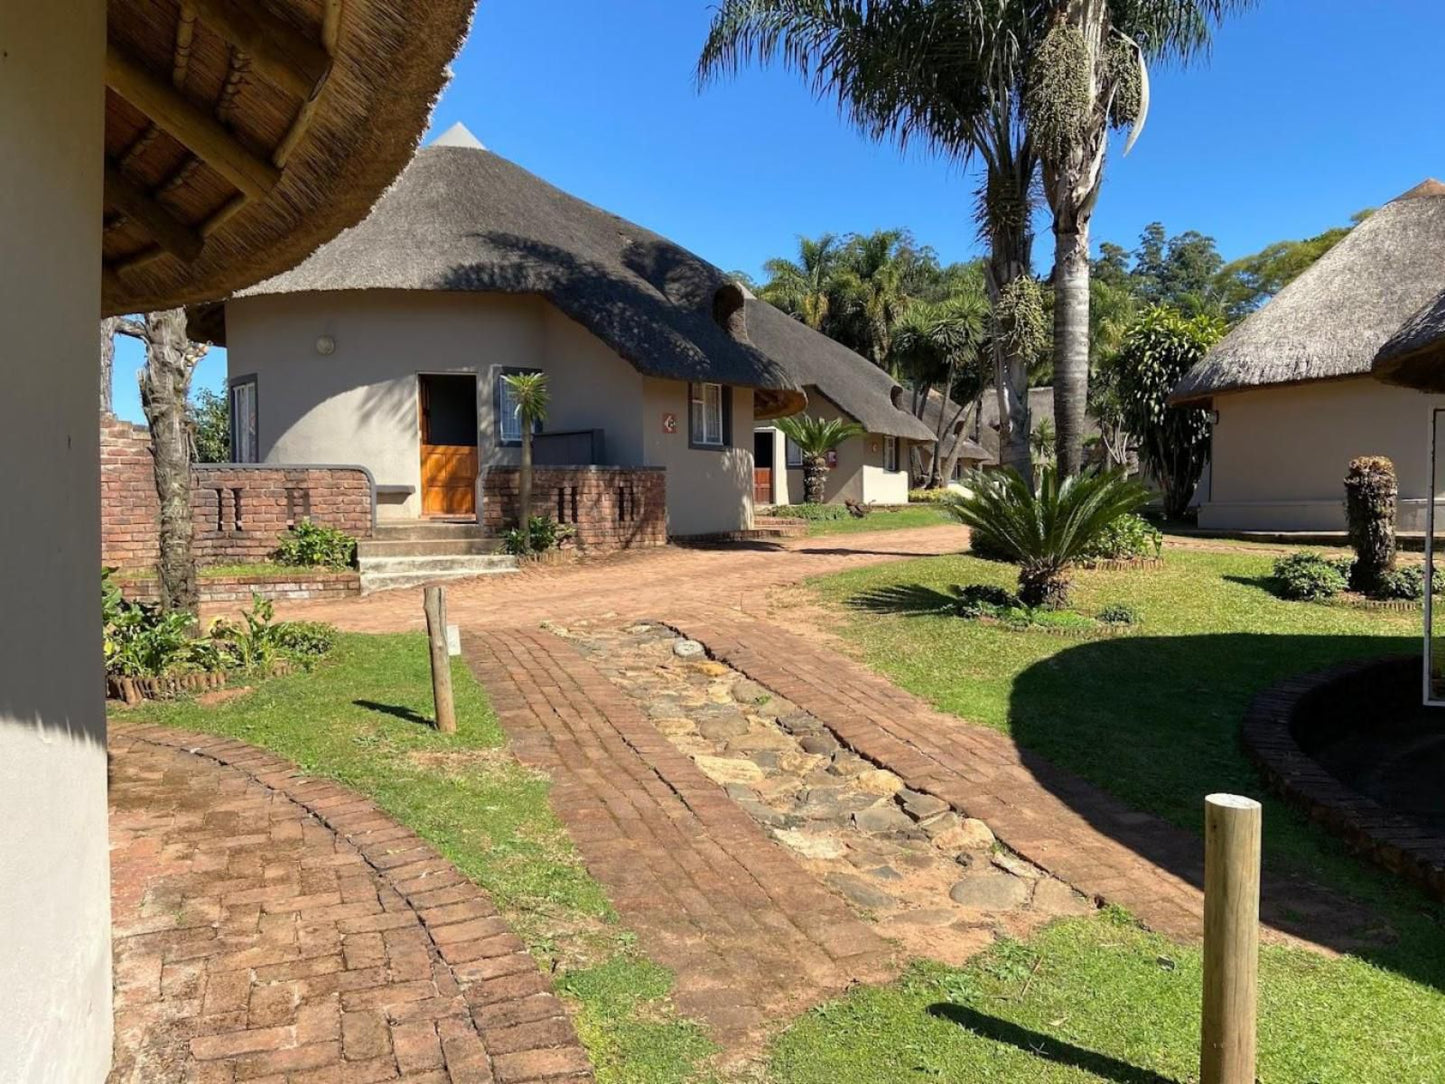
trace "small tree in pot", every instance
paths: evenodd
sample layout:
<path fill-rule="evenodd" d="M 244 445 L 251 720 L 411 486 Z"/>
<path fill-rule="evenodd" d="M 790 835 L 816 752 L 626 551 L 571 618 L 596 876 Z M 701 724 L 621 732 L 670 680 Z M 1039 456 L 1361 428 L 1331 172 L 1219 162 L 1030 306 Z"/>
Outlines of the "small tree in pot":
<path fill-rule="evenodd" d="M 825 500 L 827 466 L 827 455 L 844 441 L 865 432 L 861 425 L 836 419 L 826 420 L 805 415 L 798 415 L 780 419 L 777 426 L 802 452 L 805 503 L 820 504 Z"/>
<path fill-rule="evenodd" d="M 530 526 L 533 477 L 532 446 L 534 425 L 545 420 L 549 399 L 546 374 L 541 372 L 527 372 L 507 375 L 503 378 L 514 402 L 520 425 L 522 443 L 519 477 L 519 499 L 518 524 L 522 538 L 522 550 L 524 554 L 530 552 Z"/>
<path fill-rule="evenodd" d="M 1398 484 L 1392 461 L 1384 456 L 1362 456 L 1351 461 L 1344 483 L 1347 526 L 1350 544 L 1356 554 L 1349 585 L 1356 590 L 1370 592 L 1377 590 L 1381 575 L 1395 567 L 1396 546 L 1395 525 Z"/>

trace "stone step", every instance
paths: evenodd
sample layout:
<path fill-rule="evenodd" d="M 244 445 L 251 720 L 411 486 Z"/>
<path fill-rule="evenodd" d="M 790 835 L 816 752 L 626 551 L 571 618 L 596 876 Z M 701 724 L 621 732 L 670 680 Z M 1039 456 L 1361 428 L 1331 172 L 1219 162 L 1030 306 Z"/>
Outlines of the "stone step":
<path fill-rule="evenodd" d="M 437 556 L 484 555 L 500 552 L 502 539 L 469 537 L 428 539 L 403 539 L 387 537 L 381 537 L 377 539 L 358 541 L 358 558 L 362 560 L 373 558 L 400 556 Z"/>
<path fill-rule="evenodd" d="M 361 591 L 365 594 L 489 575 L 515 573 L 518 569 L 517 558 L 505 555 L 468 556 L 451 560 L 464 563 L 444 564 L 438 568 L 436 558 L 418 558 L 414 563 L 381 571 L 361 569 Z M 390 562 L 400 562 L 406 559 L 386 559 Z"/>
<path fill-rule="evenodd" d="M 491 553 L 478 554 L 429 555 L 421 554 L 391 555 L 359 557 L 358 568 L 362 576 L 393 573 L 453 572 L 465 573 L 490 571 L 496 568 L 512 568 L 516 566 L 516 559 L 507 555 Z"/>
<path fill-rule="evenodd" d="M 374 541 L 480 539 L 487 538 L 485 528 L 474 522 L 438 521 L 418 520 L 414 521 L 390 522 L 381 521 L 372 533 Z"/>

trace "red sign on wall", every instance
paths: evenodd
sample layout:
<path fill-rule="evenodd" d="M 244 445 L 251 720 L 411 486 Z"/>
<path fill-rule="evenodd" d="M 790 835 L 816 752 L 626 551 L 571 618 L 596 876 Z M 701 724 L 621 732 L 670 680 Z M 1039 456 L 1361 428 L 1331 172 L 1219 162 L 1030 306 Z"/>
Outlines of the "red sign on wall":
<path fill-rule="evenodd" d="M 665 434 L 671 435 L 677 433 L 677 417 L 675 413 L 669 412 L 664 412 L 662 416 L 662 429 Z"/>

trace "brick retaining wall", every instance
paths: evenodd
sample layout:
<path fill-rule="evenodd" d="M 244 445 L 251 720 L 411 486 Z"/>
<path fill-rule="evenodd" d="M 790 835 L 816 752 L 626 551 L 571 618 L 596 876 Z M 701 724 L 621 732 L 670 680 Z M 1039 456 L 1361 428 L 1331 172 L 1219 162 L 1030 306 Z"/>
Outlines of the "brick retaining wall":
<path fill-rule="evenodd" d="M 260 561 L 275 549 L 281 535 L 296 522 L 306 519 L 338 528 L 361 539 L 372 534 L 373 498 L 371 476 L 361 467 L 252 466 L 197 464 L 193 470 L 192 497 L 195 554 L 200 565 Z M 155 491 L 149 435 L 146 428 L 113 418 L 101 423 L 101 482 L 102 564 L 127 569 L 149 567 L 157 559 L 159 503 Z"/>
<path fill-rule="evenodd" d="M 289 601 L 317 599 L 335 600 L 360 595 L 360 578 L 357 572 L 336 572 L 298 568 L 293 575 L 284 573 L 264 576 L 207 576 L 199 579 L 200 600 L 204 605 L 231 602 L 249 604 L 254 593 L 268 599 Z M 128 600 L 154 603 L 159 600 L 158 582 L 155 578 L 121 577 L 114 581 Z"/>
<path fill-rule="evenodd" d="M 534 468 L 531 514 L 548 517 L 576 529 L 572 545 L 585 553 L 665 545 L 667 541 L 666 516 L 666 477 L 664 468 L 634 468 L 599 466 L 541 466 Z M 483 474 L 483 525 L 490 534 L 499 534 L 517 523 L 519 469 L 515 467 L 487 467 Z"/>

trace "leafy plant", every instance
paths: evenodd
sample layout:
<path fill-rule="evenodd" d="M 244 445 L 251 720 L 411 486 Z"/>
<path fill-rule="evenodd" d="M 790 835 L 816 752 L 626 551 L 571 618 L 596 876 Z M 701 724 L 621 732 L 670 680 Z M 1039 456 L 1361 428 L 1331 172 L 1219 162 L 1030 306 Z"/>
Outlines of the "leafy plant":
<path fill-rule="evenodd" d="M 847 519 L 851 516 L 846 506 L 839 504 L 806 504 L 781 507 L 776 513 L 782 517 L 821 522 Z"/>
<path fill-rule="evenodd" d="M 1348 586 L 1349 562 L 1329 559 L 1315 553 L 1301 551 L 1278 559 L 1273 567 L 1273 580 L 1276 591 L 1282 598 L 1304 601 L 1317 601 L 1336 596 Z"/>
<path fill-rule="evenodd" d="M 1408 565 L 1403 567 L 1386 570 L 1377 576 L 1372 592 L 1373 597 L 1382 599 L 1416 601 L 1423 600 L 1425 593 L 1425 570 L 1423 565 Z"/>
<path fill-rule="evenodd" d="M 1086 558 L 1108 560 L 1125 560 L 1149 557 L 1157 558 L 1161 555 L 1164 541 L 1162 532 L 1137 513 L 1121 516 L 1105 527 L 1082 555 Z"/>
<path fill-rule="evenodd" d="M 943 487 L 931 489 L 910 489 L 908 496 L 909 503 L 939 504 L 945 501 L 950 495 L 952 491 Z"/>
<path fill-rule="evenodd" d="M 1121 516 L 1138 510 L 1148 499 L 1147 489 L 1118 472 L 1094 471 L 1061 479 L 1057 466 L 1042 467 L 1037 494 L 1012 468 L 990 473 L 972 472 L 966 485 L 973 491 L 969 496 L 957 496 L 943 505 L 949 513 L 972 530 L 975 540 L 1019 565 L 1019 595 L 1025 606 L 1062 609 L 1068 594 L 1067 569 L 1096 542 L 1102 531 Z"/>
<path fill-rule="evenodd" d="M 251 609 L 241 612 L 242 623 L 238 623 L 222 618 L 215 620 L 210 631 L 210 637 L 227 655 L 231 666 L 250 672 L 266 672 L 274 669 L 279 659 L 307 666 L 331 651 L 338 632 L 333 626 L 314 622 L 274 622 L 274 603 L 253 592 Z"/>
<path fill-rule="evenodd" d="M 575 528 L 559 524 L 545 516 L 531 516 L 528 522 L 529 531 L 525 534 L 517 527 L 503 533 L 503 548 L 506 553 L 516 556 L 545 552 L 559 547 L 562 543 L 575 535 Z"/>
<path fill-rule="evenodd" d="M 956 609 L 958 615 L 966 618 L 997 617 L 1004 611 L 1019 609 L 1023 606 L 1017 595 L 1000 586 L 988 584 L 973 584 L 954 588 L 958 598 Z"/>
<path fill-rule="evenodd" d="M 1110 625 L 1131 626 L 1139 624 L 1142 617 L 1136 608 L 1128 604 L 1120 602 L 1106 604 L 1099 612 L 1097 617 L 1100 622 Z"/>
<path fill-rule="evenodd" d="M 231 461 L 229 404 L 227 396 L 210 389 L 201 389 L 193 397 L 188 405 L 189 420 L 193 430 L 197 461 L 204 463 L 225 463 Z"/>
<path fill-rule="evenodd" d="M 321 658 L 329 654 L 335 645 L 338 631 L 335 626 L 322 622 L 294 621 L 277 623 L 273 628 L 272 635 L 275 643 L 282 654 L 295 661 L 304 662 Z"/>
<path fill-rule="evenodd" d="M 305 520 L 295 524 L 283 535 L 273 556 L 276 561 L 284 565 L 322 567 L 343 571 L 355 565 L 357 542 L 354 537 L 339 529 Z"/>
<path fill-rule="evenodd" d="M 836 419 L 823 419 L 805 415 L 780 418 L 776 426 L 800 449 L 802 455 L 805 498 L 806 504 L 822 504 L 825 498 L 827 466 L 826 455 L 846 440 L 866 432 L 861 425 Z"/>
<path fill-rule="evenodd" d="M 517 515 L 519 529 L 524 518 L 531 518 L 531 501 L 533 486 L 533 432 L 535 427 L 545 420 L 550 399 L 546 374 L 539 371 L 508 374 L 502 378 L 514 402 L 521 433 L 521 460 L 519 472 L 519 498 Z M 531 533 L 518 530 L 515 536 L 523 554 L 529 552 Z"/>
<path fill-rule="evenodd" d="M 183 611 L 165 612 L 158 606 L 125 599 L 112 579 L 115 569 L 105 567 L 102 572 L 103 655 L 107 675 L 119 677 L 154 677 L 190 670 L 212 670 L 220 668 L 218 657 L 214 658 L 203 643 L 192 639 L 194 625 L 190 613 Z"/>
<path fill-rule="evenodd" d="M 1206 411 L 1198 408 L 1170 406 L 1168 400 L 1175 386 L 1224 334 L 1220 321 L 1206 315 L 1188 319 L 1168 307 L 1158 306 L 1148 311 L 1127 335 L 1113 363 L 1118 369 L 1119 392 L 1126 428 L 1138 437 L 1140 458 L 1161 482 L 1166 515 L 1178 519 L 1186 513 L 1209 453 L 1209 427 Z"/>

